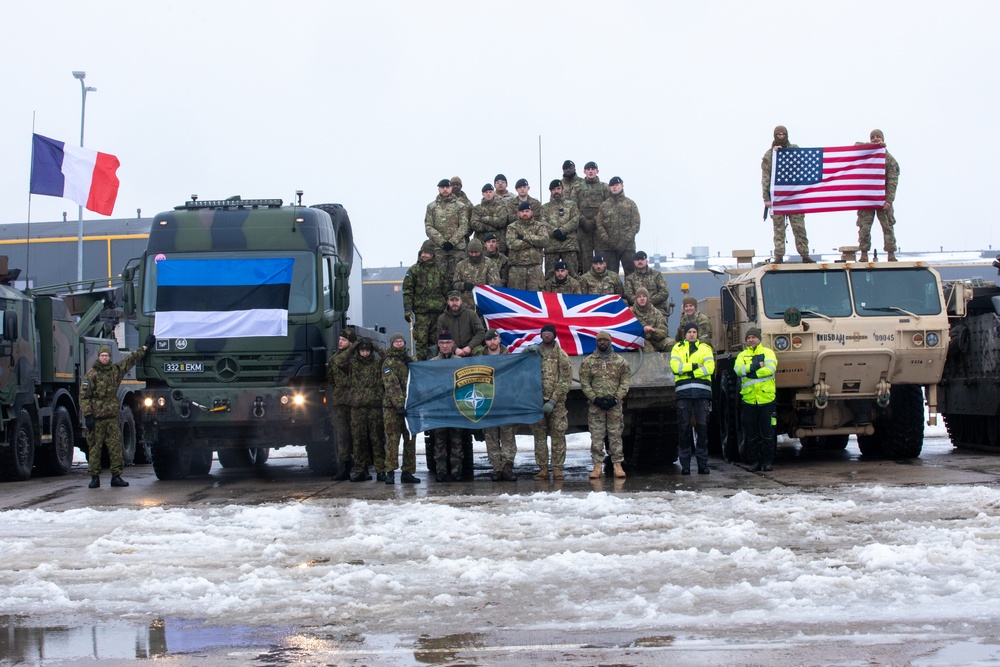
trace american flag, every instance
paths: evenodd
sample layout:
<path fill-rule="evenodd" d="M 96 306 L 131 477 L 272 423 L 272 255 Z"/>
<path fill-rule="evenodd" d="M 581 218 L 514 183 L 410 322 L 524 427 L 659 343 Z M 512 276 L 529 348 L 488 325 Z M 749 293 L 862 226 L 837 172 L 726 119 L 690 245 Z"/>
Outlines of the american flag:
<path fill-rule="evenodd" d="M 497 330 L 503 343 L 513 352 L 522 351 L 525 346 L 541 343 L 540 330 L 546 324 L 554 324 L 559 346 L 570 356 L 591 354 L 596 348 L 596 335 L 602 331 L 608 331 L 612 338 L 613 347 L 618 351 L 641 348 L 644 344 L 643 328 L 633 315 L 624 301 L 618 295 L 581 295 L 534 292 L 481 285 L 474 288 L 475 300 L 489 327 Z"/>
<path fill-rule="evenodd" d="M 880 208 L 885 204 L 885 147 L 874 144 L 861 144 L 853 146 L 814 148 L 784 148 L 774 151 L 771 177 L 772 213 L 780 215 Z"/>

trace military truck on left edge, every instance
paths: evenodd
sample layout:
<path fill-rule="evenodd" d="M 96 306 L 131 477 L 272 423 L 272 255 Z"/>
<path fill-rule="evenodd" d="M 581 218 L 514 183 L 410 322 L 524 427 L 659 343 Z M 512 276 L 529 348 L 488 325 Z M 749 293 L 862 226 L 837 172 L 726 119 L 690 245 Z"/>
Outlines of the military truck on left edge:
<path fill-rule="evenodd" d="M 141 420 L 146 440 L 151 446 L 154 471 L 160 480 L 173 480 L 210 471 L 214 451 L 223 467 L 254 467 L 266 462 L 271 449 L 292 445 L 305 445 L 311 471 L 331 475 L 337 462 L 337 444 L 326 419 L 326 361 L 346 320 L 349 302 L 349 278 L 354 254 L 351 222 L 340 204 L 285 206 L 280 199 L 243 199 L 237 196 L 222 200 L 194 199 L 154 217 L 144 255 L 129 262 L 122 274 L 126 287 L 126 310 L 136 314 L 140 340 L 156 332 L 156 348 L 137 365 L 137 378 L 145 382 Z"/>

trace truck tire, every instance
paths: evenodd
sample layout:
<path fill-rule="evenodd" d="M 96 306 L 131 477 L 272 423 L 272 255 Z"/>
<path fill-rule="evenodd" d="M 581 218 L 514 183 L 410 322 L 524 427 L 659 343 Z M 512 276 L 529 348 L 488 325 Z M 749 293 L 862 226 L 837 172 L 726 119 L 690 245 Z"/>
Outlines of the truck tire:
<path fill-rule="evenodd" d="M 122 434 L 122 450 L 124 466 L 128 467 L 134 464 L 136 457 L 137 444 L 135 420 L 130 406 L 123 406 L 120 413 L 119 422 Z"/>
<path fill-rule="evenodd" d="M 40 450 L 37 455 L 37 472 L 42 475 L 62 476 L 67 474 L 71 468 L 74 451 L 74 436 L 72 420 L 68 411 L 65 407 L 58 407 L 53 414 L 52 423 L 52 441 L 51 446 Z"/>
<path fill-rule="evenodd" d="M 190 469 L 190 475 L 201 476 L 207 475 L 211 469 L 213 461 L 213 453 L 211 449 L 207 448 L 200 448 L 192 451 Z"/>
<path fill-rule="evenodd" d="M 36 449 L 34 431 L 31 418 L 25 410 L 20 410 L 17 416 L 8 426 L 8 442 L 6 446 L 0 448 L 0 481 L 23 481 L 30 478 L 34 464 Z"/>
<path fill-rule="evenodd" d="M 269 448 L 227 448 L 225 449 L 219 449 L 217 453 L 220 464 L 225 468 L 243 468 L 260 467 L 269 459 Z"/>
<path fill-rule="evenodd" d="M 892 459 L 905 459 L 919 457 L 922 449 L 923 434 L 924 402 L 921 386 L 916 385 L 894 385 L 891 390 L 889 407 L 875 418 L 874 424 L 875 433 L 871 435 L 858 435 L 859 449 L 864 456 Z"/>
<path fill-rule="evenodd" d="M 837 434 L 839 435 L 816 436 L 807 436 L 800 439 L 800 443 L 803 449 L 815 451 L 833 451 L 842 450 L 847 447 L 849 440 L 849 434 Z"/>
<path fill-rule="evenodd" d="M 190 473 L 192 453 L 191 448 L 183 445 L 179 447 L 157 443 L 152 448 L 154 472 L 159 480 L 179 480 L 187 478 Z"/>
<path fill-rule="evenodd" d="M 718 405 L 720 437 L 723 458 L 729 463 L 741 463 L 744 446 L 744 440 L 741 425 L 741 401 L 739 387 L 739 381 L 734 371 L 726 370 L 721 374 Z"/>

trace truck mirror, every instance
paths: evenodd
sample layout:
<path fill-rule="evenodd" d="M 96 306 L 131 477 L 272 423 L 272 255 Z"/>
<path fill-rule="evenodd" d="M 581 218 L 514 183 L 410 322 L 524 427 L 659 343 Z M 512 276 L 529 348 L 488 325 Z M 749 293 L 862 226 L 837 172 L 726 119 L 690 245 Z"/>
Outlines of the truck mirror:
<path fill-rule="evenodd" d="M 752 321 L 757 319 L 756 286 L 751 285 L 746 288 L 746 306 L 747 318 Z"/>
<path fill-rule="evenodd" d="M 14 341 L 18 339 L 18 323 L 16 311 L 8 310 L 0 312 L 0 319 L 2 319 L 2 336 L 4 341 Z"/>
<path fill-rule="evenodd" d="M 789 307 L 784 312 L 783 317 L 784 323 L 790 327 L 798 327 L 801 322 L 801 312 L 796 307 Z"/>

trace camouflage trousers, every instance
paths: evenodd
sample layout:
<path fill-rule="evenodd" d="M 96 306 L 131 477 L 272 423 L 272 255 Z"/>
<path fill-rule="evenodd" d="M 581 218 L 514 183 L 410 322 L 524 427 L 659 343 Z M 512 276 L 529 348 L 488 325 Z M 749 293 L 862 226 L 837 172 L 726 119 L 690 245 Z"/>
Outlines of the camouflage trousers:
<path fill-rule="evenodd" d="M 620 267 L 624 270 L 624 274 L 627 276 L 634 272 L 634 263 L 635 247 L 634 242 L 625 248 L 613 249 L 599 249 L 603 254 L 606 262 L 608 272 L 614 276 L 618 276 Z"/>
<path fill-rule="evenodd" d="M 577 277 L 580 273 L 579 253 L 576 251 L 560 251 L 551 253 L 546 252 L 544 256 L 545 262 L 545 278 L 551 278 L 554 274 L 555 268 L 555 263 L 561 259 L 566 263 L 570 276 Z"/>
<path fill-rule="evenodd" d="M 463 429 L 451 428 L 440 428 L 434 430 L 434 456 L 437 473 L 448 472 L 450 462 L 450 470 L 453 476 L 459 477 L 462 469 L 463 455 Z"/>
<path fill-rule="evenodd" d="M 120 475 L 123 471 L 124 465 L 122 447 L 122 434 L 118 418 L 96 418 L 94 428 L 87 433 L 88 447 L 88 471 L 91 476 L 99 475 L 101 470 L 101 458 L 102 448 L 106 447 L 109 455 L 110 469 L 112 475 Z"/>
<path fill-rule="evenodd" d="M 410 437 L 404 417 L 397 414 L 395 408 L 383 408 L 383 412 L 386 442 L 385 449 L 385 471 L 395 471 L 398 467 L 400 438 L 403 442 L 403 454 L 402 471 L 412 474 L 416 471 L 415 441 Z"/>
<path fill-rule="evenodd" d="M 595 248 L 595 231 L 596 223 L 593 219 L 589 220 L 581 219 L 580 226 L 577 232 L 577 236 L 580 262 L 583 269 L 580 274 L 585 273 L 590 267 Z M 590 228 L 589 232 L 584 230 L 584 224 Z"/>
<path fill-rule="evenodd" d="M 511 265 L 509 269 L 507 288 L 531 291 L 543 291 L 544 287 L 544 276 L 541 266 L 535 265 L 523 266 Z"/>
<path fill-rule="evenodd" d="M 564 402 L 557 402 L 553 411 L 531 426 L 532 433 L 534 437 L 535 460 L 539 468 L 544 469 L 549 467 L 550 459 L 548 447 L 548 436 L 551 436 L 551 467 L 560 468 L 564 465 L 566 456 L 566 432 L 568 428 L 568 413 Z"/>
<path fill-rule="evenodd" d="M 334 404 L 330 412 L 330 421 L 337 449 L 337 454 L 338 460 L 342 463 L 349 462 L 353 453 L 351 431 L 350 410 L 350 406 Z"/>
<path fill-rule="evenodd" d="M 809 255 L 809 247 L 803 214 L 788 215 L 772 215 L 773 229 L 774 234 L 773 238 L 775 259 L 783 257 L 785 253 L 786 225 L 786 217 L 791 227 L 797 252 L 804 257 Z"/>
<path fill-rule="evenodd" d="M 517 451 L 513 425 L 502 426 L 484 429 L 484 436 L 486 444 L 487 456 L 494 471 L 501 471 L 505 463 L 509 462 L 513 465 Z"/>
<path fill-rule="evenodd" d="M 591 452 L 593 465 L 598 465 L 604 461 L 605 438 L 607 438 L 607 448 L 613 463 L 620 463 L 624 460 L 622 436 L 624 425 L 622 406 L 620 402 L 607 411 L 592 404 L 588 407 L 588 425 L 591 438 Z"/>
<path fill-rule="evenodd" d="M 891 202 L 886 209 L 867 209 L 858 211 L 857 224 L 859 231 L 858 241 L 859 249 L 863 252 L 867 252 L 871 247 L 871 230 L 875 216 L 877 215 L 883 232 L 884 242 L 884 251 L 895 253 L 897 247 L 894 232 L 895 217 Z"/>
<path fill-rule="evenodd" d="M 465 247 L 459 248 L 455 247 L 450 251 L 445 251 L 442 247 L 435 250 L 435 262 L 444 269 L 446 275 L 447 283 L 452 284 L 454 280 L 455 272 L 458 263 L 467 257 L 467 251 Z"/>
<path fill-rule="evenodd" d="M 413 360 L 418 361 L 422 361 L 427 360 L 429 348 L 437 344 L 437 333 L 436 329 L 438 317 L 440 313 L 433 314 L 429 313 L 412 313 L 413 335 L 413 348 L 411 352 Z"/>
<path fill-rule="evenodd" d="M 357 406 L 351 406 L 350 411 L 351 430 L 353 445 L 354 473 L 364 472 L 373 462 L 377 473 L 386 472 L 384 426 L 381 407 Z"/>

